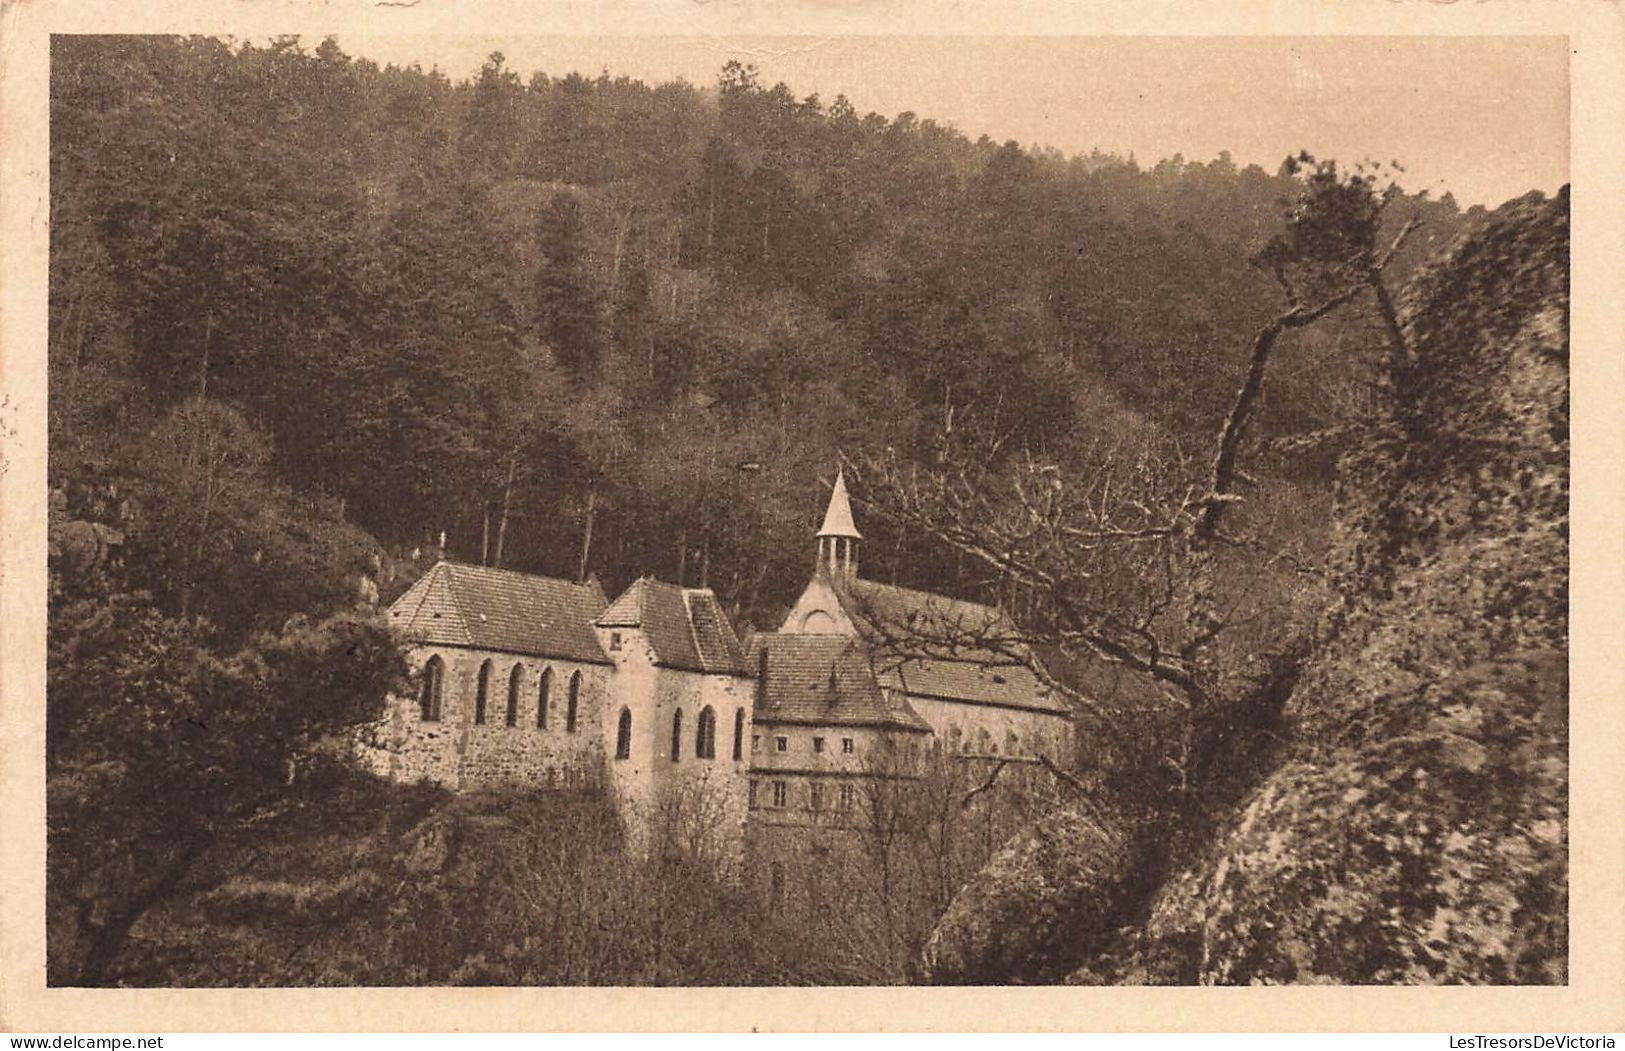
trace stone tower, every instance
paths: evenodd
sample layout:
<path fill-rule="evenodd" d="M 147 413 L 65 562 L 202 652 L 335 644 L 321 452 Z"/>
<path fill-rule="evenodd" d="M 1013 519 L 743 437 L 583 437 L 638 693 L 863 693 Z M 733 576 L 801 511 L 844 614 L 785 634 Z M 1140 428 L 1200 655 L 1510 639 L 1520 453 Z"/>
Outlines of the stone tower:
<path fill-rule="evenodd" d="M 609 776 L 634 844 L 653 850 L 667 841 L 703 848 L 723 870 L 736 869 L 742 854 L 749 758 L 746 745 L 754 687 L 742 648 L 716 596 L 708 589 L 684 588 L 645 577 L 635 582 L 593 622 L 598 639 L 613 666 L 605 724 Z"/>

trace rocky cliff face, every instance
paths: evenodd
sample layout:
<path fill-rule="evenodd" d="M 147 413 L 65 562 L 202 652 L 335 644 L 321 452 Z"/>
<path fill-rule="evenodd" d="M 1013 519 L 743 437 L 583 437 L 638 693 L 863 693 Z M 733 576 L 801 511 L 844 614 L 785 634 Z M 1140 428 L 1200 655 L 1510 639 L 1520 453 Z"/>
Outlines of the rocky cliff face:
<path fill-rule="evenodd" d="M 1100 931 L 1110 931 L 1121 903 L 1122 876 L 1134 855 L 1124 834 L 1106 815 L 1066 807 L 1040 820 L 1009 842 L 953 901 L 924 948 L 922 966 L 933 981 L 944 984 L 994 984 L 1010 980 L 1054 982 L 1064 977 L 1086 947 L 1077 943 Z"/>
<path fill-rule="evenodd" d="M 1506 206 L 1408 287 L 1400 308 L 1412 358 L 1392 364 L 1390 413 L 1372 426 L 1343 464 L 1333 558 L 1343 597 L 1287 705 L 1293 740 L 1286 759 L 1249 795 L 1200 860 L 1161 887 L 1146 918 L 1116 933 L 1097 908 L 1132 872 L 1093 873 L 1090 887 L 1076 886 L 1074 859 L 1097 857 L 1106 841 L 1094 827 L 1048 841 L 1043 855 L 1063 860 L 1051 873 L 1021 840 L 1009 847 L 943 918 L 925 962 L 937 980 L 991 979 L 1030 943 L 1040 959 L 1053 959 L 1056 930 L 1069 930 L 1088 962 L 1070 976 L 1077 982 L 1551 983 L 1567 980 L 1568 199 L 1566 190 L 1551 200 L 1534 196 Z M 1053 888 L 1038 924 L 1022 924 L 1004 906 Z M 1049 977 L 1020 964 L 1005 973 Z"/>

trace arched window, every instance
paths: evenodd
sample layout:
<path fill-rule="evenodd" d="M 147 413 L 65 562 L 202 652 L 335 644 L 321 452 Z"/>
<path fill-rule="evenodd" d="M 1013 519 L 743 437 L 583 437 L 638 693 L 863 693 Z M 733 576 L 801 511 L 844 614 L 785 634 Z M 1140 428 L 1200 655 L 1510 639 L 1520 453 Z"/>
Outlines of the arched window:
<path fill-rule="evenodd" d="M 615 758 L 619 760 L 629 759 L 631 746 L 632 718 L 630 710 L 623 707 L 619 717 Z"/>
<path fill-rule="evenodd" d="M 420 716 L 422 721 L 439 721 L 441 717 L 441 704 L 444 662 L 438 655 L 432 655 L 424 666 L 422 691 L 420 699 Z"/>
<path fill-rule="evenodd" d="M 510 674 L 505 721 L 507 726 L 512 727 L 517 725 L 520 695 L 524 666 L 520 663 L 515 663 Z"/>
<path fill-rule="evenodd" d="M 695 757 L 701 759 L 714 759 L 715 753 L 716 720 L 714 710 L 708 706 L 703 708 L 698 719 L 696 735 Z"/>
<path fill-rule="evenodd" d="M 490 680 L 493 668 L 492 661 L 487 660 L 482 663 L 478 673 L 474 723 L 483 724 L 486 720 L 487 704 Z"/>
<path fill-rule="evenodd" d="M 566 730 L 570 733 L 575 733 L 577 729 L 577 721 L 580 686 L 580 673 L 575 671 L 572 675 L 568 685 L 567 697 Z"/>
<path fill-rule="evenodd" d="M 670 758 L 672 762 L 678 762 L 680 758 L 682 727 L 682 711 L 679 709 L 674 712 L 671 737 Z"/>
<path fill-rule="evenodd" d="M 737 762 L 743 759 L 743 740 L 745 717 L 744 709 L 739 707 L 736 711 L 734 723 L 732 758 Z"/>
<path fill-rule="evenodd" d="M 545 668 L 540 679 L 536 724 L 538 728 L 546 729 L 547 725 L 552 681 L 552 670 L 550 666 Z"/>

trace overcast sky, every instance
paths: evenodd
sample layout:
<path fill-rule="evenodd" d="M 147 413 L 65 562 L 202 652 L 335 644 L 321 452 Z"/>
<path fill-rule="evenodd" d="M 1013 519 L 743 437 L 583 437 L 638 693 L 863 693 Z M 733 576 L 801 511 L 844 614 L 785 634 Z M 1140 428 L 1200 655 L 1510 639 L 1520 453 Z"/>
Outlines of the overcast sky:
<path fill-rule="evenodd" d="M 859 110 L 891 117 L 904 110 L 954 126 L 973 138 L 981 134 L 1086 153 L 1093 148 L 1136 157 L 1143 165 L 1176 154 L 1205 161 L 1228 149 L 1239 164 L 1257 162 L 1270 171 L 1298 148 L 1349 161 L 1370 158 L 1404 164 L 1408 190 L 1451 191 L 1462 204 L 1496 204 L 1536 188 L 1550 193 L 1568 179 L 1568 53 L 1565 39 L 1553 37 L 687 37 L 371 37 L 340 35 L 345 50 L 377 61 L 438 67 L 456 80 L 471 75 L 494 49 L 526 80 L 532 72 L 626 75 L 652 83 L 678 78 L 708 86 L 729 58 L 756 64 L 766 87 L 781 79 L 800 97 L 817 92 L 826 104 L 843 92 Z"/>

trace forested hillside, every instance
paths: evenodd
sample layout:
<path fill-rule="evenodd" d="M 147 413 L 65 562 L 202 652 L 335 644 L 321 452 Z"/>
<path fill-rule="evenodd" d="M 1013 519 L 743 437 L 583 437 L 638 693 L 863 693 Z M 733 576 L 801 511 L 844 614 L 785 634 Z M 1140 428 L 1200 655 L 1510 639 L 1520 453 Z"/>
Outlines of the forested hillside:
<path fill-rule="evenodd" d="M 1021 627 L 1020 661 L 1045 662 L 1078 715 L 1080 754 L 1046 789 L 1083 797 L 1132 873 L 1119 898 L 1090 897 L 1116 919 L 1149 911 L 1154 890 L 1217 842 L 1224 817 L 1280 765 L 1284 712 L 1337 581 L 1326 565 L 1336 469 L 1392 401 L 1406 344 L 1389 293 L 1483 215 L 1404 193 L 1368 168 L 1299 156 L 1272 172 L 1231 162 L 1079 156 L 967 136 L 918 114 L 861 114 L 844 98 L 801 97 L 732 62 L 705 86 L 510 70 L 498 54 L 468 81 L 348 58 L 335 42 L 65 36 L 53 38 L 50 332 L 51 605 L 48 637 L 49 969 L 53 984 L 462 981 L 743 982 L 903 981 L 961 878 L 946 876 L 874 947 L 741 955 L 757 906 L 655 864 L 567 911 L 535 911 L 519 943 L 482 924 L 517 881 L 479 899 L 472 884 L 547 860 L 540 887 L 581 886 L 580 872 L 630 871 L 613 835 L 566 865 L 564 844 L 498 818 L 517 798 L 471 801 L 369 781 L 331 747 L 375 721 L 387 691 L 407 688 L 398 642 L 376 611 L 440 553 L 560 577 L 596 575 L 612 595 L 639 573 L 716 588 L 741 629 L 774 627 L 810 570 L 824 480 L 847 457 L 865 536 L 864 576 L 1007 603 Z M 1050 909 L 1042 973 L 1012 974 L 971 923 L 968 949 L 939 939 L 928 976 L 1058 979 L 1087 957 L 1068 908 Z M 434 873 L 432 895 L 373 904 L 434 957 L 412 972 L 377 967 L 399 944 L 346 938 L 370 914 L 358 902 L 407 873 Z M 623 906 L 666 888 L 657 937 Z M 214 961 L 229 945 L 243 964 L 227 974 Z M 557 820 L 593 823 L 590 800 Z"/>
<path fill-rule="evenodd" d="M 1060 154 L 968 137 L 918 114 L 859 114 L 845 98 L 802 97 L 731 63 L 713 86 L 511 71 L 497 54 L 469 81 L 347 58 L 335 42 L 232 45 L 213 39 L 59 37 L 53 50 L 51 361 L 52 478 L 75 518 L 107 519 L 110 491 L 134 571 L 164 609 L 247 626 L 279 623 L 342 573 L 368 572 L 376 541 L 396 555 L 445 535 L 452 556 L 564 576 L 593 570 L 612 591 L 640 571 L 717 587 L 741 618 L 767 627 L 805 576 L 811 530 L 838 450 L 924 455 L 943 429 L 997 439 L 1001 450 L 1085 465 L 1108 449 L 1206 450 L 1234 391 L 1252 331 L 1278 307 L 1279 290 L 1248 258 L 1278 225 L 1287 178 L 1221 157 L 1206 163 Z M 1336 425 L 1365 405 L 1370 335 L 1353 310 L 1285 345 L 1271 380 L 1252 469 L 1282 479 L 1281 506 L 1322 507 Z M 874 523 L 866 572 L 927 586 L 974 589 L 949 560 Z M 1427 223 L 1392 266 L 1399 277 L 1467 220 L 1452 203 L 1404 199 L 1389 220 L 1424 213 Z M 197 481 L 200 442 L 220 465 Z M 1318 513 L 1290 525 L 1313 541 Z"/>

